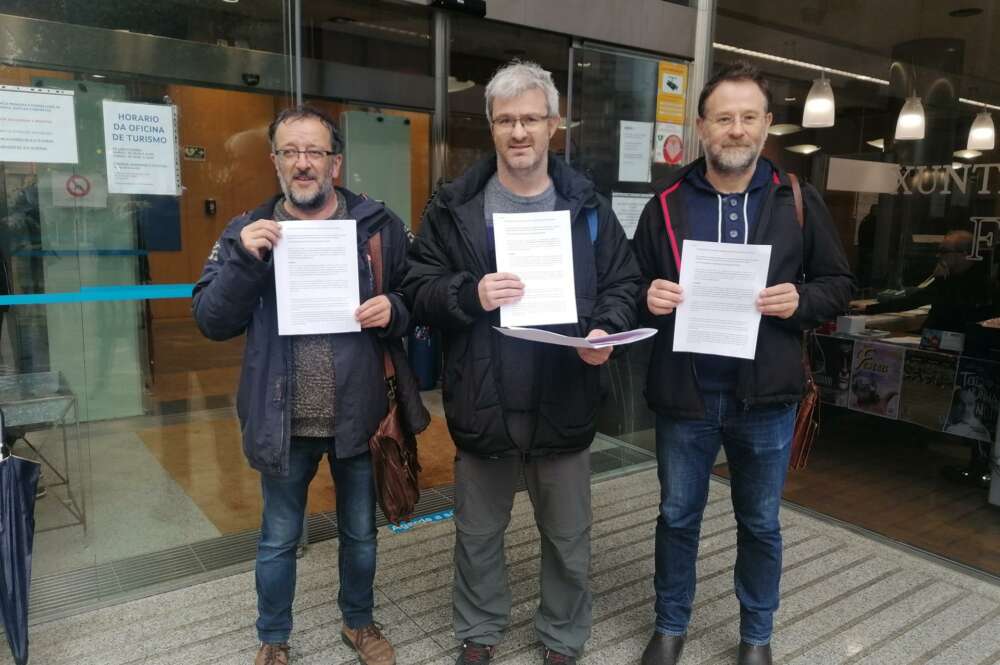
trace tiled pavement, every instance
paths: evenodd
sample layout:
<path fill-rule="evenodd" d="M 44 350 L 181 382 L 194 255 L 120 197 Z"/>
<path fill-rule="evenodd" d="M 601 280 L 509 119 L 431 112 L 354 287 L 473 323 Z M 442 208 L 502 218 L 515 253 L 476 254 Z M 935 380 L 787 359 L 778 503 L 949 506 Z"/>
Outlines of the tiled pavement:
<path fill-rule="evenodd" d="M 773 641 L 776 662 L 797 665 L 987 665 L 1000 663 L 1000 587 L 787 508 L 783 514 L 785 546 L 782 600 Z M 32 662 L 41 665 L 178 665 L 182 664 L 247 665 L 253 661 L 255 604 L 252 573 L 243 573 L 196 586 L 40 625 L 32 628 Z M 652 626 L 653 532 L 658 490 L 655 472 L 648 470 L 595 483 L 594 490 L 593 562 L 594 626 L 583 664 L 636 664 Z M 453 523 L 439 522 L 398 535 L 383 529 L 380 541 L 376 615 L 397 647 L 399 664 L 441 665 L 454 662 L 456 646 L 450 628 Z M 698 568 L 699 580 L 695 611 L 683 660 L 684 665 L 734 664 L 739 609 L 731 589 L 736 535 L 726 484 L 714 481 L 705 517 Z M 336 541 L 314 545 L 300 564 L 293 639 L 293 664 L 309 665 L 357 662 L 340 642 L 335 579 Z M 540 662 L 540 649 L 533 627 L 533 614 L 538 602 L 538 539 L 526 494 L 517 499 L 506 543 L 514 603 L 512 622 L 495 662 L 516 665 Z"/>

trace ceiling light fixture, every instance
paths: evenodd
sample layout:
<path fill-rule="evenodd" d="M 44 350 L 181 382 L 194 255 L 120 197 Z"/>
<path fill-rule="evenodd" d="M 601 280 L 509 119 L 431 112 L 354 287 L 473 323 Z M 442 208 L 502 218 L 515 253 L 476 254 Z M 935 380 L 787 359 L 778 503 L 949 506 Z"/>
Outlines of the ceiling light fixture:
<path fill-rule="evenodd" d="M 967 150 L 993 150 L 995 146 L 995 129 L 994 122 L 990 113 L 984 110 L 977 115 L 970 129 L 967 144 Z"/>
<path fill-rule="evenodd" d="M 971 160 L 979 157 L 983 154 L 980 151 L 972 149 L 955 150 L 953 155 L 958 158 L 962 159 Z"/>
<path fill-rule="evenodd" d="M 885 150 L 884 138 L 879 138 L 870 140 L 865 143 L 880 150 Z"/>
<path fill-rule="evenodd" d="M 800 144 L 798 145 L 790 146 L 786 147 L 786 150 L 803 155 L 808 155 L 820 150 L 819 146 L 811 144 Z"/>
<path fill-rule="evenodd" d="M 448 92 L 453 93 L 460 92 L 471 88 L 475 86 L 475 82 L 472 80 L 459 80 L 454 76 L 448 75 Z"/>
<path fill-rule="evenodd" d="M 712 47 L 721 51 L 729 52 L 754 58 L 788 65 L 820 72 L 824 72 L 828 75 L 833 75 L 885 86 L 889 86 L 888 80 L 824 66 L 813 63 L 778 56 L 771 54 L 715 42 Z M 995 105 L 976 100 L 960 97 L 959 102 L 966 104 L 1000 111 L 1000 105 Z"/>
<path fill-rule="evenodd" d="M 792 134 L 801 131 L 801 127 L 797 125 L 788 123 L 774 124 L 768 130 L 768 134 L 776 136 L 782 136 Z"/>
<path fill-rule="evenodd" d="M 803 112 L 802 126 L 808 128 L 833 127 L 835 117 L 835 102 L 832 87 L 829 80 L 821 72 L 821 77 L 814 80 L 807 97 Z"/>
<path fill-rule="evenodd" d="M 898 116 L 894 138 L 898 140 L 922 140 L 925 135 L 925 115 L 921 100 L 917 95 L 911 95 L 905 102 Z"/>

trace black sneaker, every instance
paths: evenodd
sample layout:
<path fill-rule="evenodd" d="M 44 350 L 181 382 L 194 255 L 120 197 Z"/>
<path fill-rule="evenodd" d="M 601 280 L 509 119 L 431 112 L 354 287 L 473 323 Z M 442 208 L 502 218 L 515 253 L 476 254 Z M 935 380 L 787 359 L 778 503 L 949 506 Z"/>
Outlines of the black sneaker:
<path fill-rule="evenodd" d="M 555 651 L 547 648 L 544 650 L 543 661 L 543 665 L 576 665 L 576 658 Z"/>
<path fill-rule="evenodd" d="M 490 645 L 484 645 L 471 641 L 467 641 L 462 643 L 461 649 L 455 665 L 478 664 L 489 663 L 495 651 L 495 647 Z"/>

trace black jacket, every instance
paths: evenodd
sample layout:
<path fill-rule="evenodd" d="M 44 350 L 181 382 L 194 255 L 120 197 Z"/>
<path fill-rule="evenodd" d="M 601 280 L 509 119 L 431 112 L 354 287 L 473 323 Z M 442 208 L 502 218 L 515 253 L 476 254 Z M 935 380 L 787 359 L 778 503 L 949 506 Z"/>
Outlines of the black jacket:
<path fill-rule="evenodd" d="M 760 404 L 797 402 L 801 397 L 804 385 L 800 334 L 846 310 L 853 290 L 853 277 L 829 212 L 816 189 L 805 183 L 802 187 L 804 203 L 804 228 L 800 230 L 795 213 L 792 190 L 786 174 L 774 167 L 774 175 L 749 242 L 772 245 L 767 285 L 796 283 L 800 298 L 798 309 L 788 320 L 762 315 L 754 360 L 740 360 L 736 396 L 747 407 Z M 655 185 L 655 194 L 641 214 L 633 245 L 643 276 L 639 305 L 642 318 L 661 331 L 654 337 L 654 348 L 647 378 L 646 397 L 651 408 L 661 414 L 681 418 L 703 418 L 704 410 L 691 353 L 672 352 L 675 316 L 654 316 L 647 309 L 646 296 L 650 282 L 656 278 L 678 282 L 681 248 L 689 233 L 685 199 L 689 186 L 685 181 L 686 172 L 703 164 L 702 158 Z"/>
<path fill-rule="evenodd" d="M 273 260 L 259 261 L 244 248 L 240 240 L 240 230 L 255 220 L 272 218 L 277 196 L 252 211 L 231 220 L 213 250 L 194 289 L 193 315 L 202 333 L 214 340 L 225 340 L 246 332 L 247 336 L 237 400 L 244 452 L 251 466 L 264 473 L 283 477 L 289 471 L 291 338 L 278 336 Z M 387 329 L 338 334 L 333 346 L 335 374 L 335 443 L 337 457 L 352 457 L 368 450 L 368 441 L 388 409 L 382 357 L 383 344 L 393 352 L 405 418 L 414 431 L 422 431 L 430 421 L 405 361 L 400 339 L 410 329 L 410 313 L 398 290 L 406 272 L 408 241 L 404 224 L 381 204 L 343 189 L 351 216 L 357 220 L 359 286 L 362 303 L 373 296 L 372 277 L 367 251 L 367 240 L 376 233 L 381 233 L 385 292 L 392 305 L 392 318 Z"/>
<path fill-rule="evenodd" d="M 505 455 L 517 449 L 505 425 L 505 405 L 510 403 L 503 391 L 532 390 L 537 397 L 537 423 L 528 451 L 533 455 L 586 449 L 593 439 L 600 391 L 600 368 L 584 364 L 574 349 L 543 344 L 533 350 L 536 366 L 524 367 L 522 386 L 501 385 L 499 364 L 524 362 L 524 356 L 515 357 L 491 327 L 499 324 L 499 309 L 486 314 L 478 300 L 477 283 L 492 270 L 484 212 L 484 188 L 497 169 L 495 156 L 481 161 L 453 183 L 443 187 L 428 206 L 423 223 L 410 251 L 411 269 L 402 287 L 417 322 L 431 325 L 442 332 L 444 348 L 443 401 L 451 434 L 459 449 L 484 456 Z M 545 326 L 548 330 L 583 337 L 596 327 L 612 333 L 634 328 L 639 273 L 623 231 L 607 200 L 596 194 L 590 181 L 567 166 L 561 158 L 550 154 L 548 162 L 557 197 L 556 209 L 571 211 L 573 252 L 578 320 L 575 324 Z M 591 241 L 585 209 L 597 207 L 598 231 L 595 243 Z"/>

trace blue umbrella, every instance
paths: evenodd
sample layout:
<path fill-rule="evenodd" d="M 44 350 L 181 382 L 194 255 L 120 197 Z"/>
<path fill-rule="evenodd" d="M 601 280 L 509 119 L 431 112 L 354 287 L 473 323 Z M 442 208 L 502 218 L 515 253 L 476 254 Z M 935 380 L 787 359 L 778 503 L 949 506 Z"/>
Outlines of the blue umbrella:
<path fill-rule="evenodd" d="M 28 601 L 31 573 L 31 563 L 33 539 L 35 525 L 34 516 L 35 495 L 40 471 L 39 463 L 7 454 L 5 447 L 0 444 L 0 613 L 8 643 L 17 665 L 26 665 L 28 661 Z"/>

